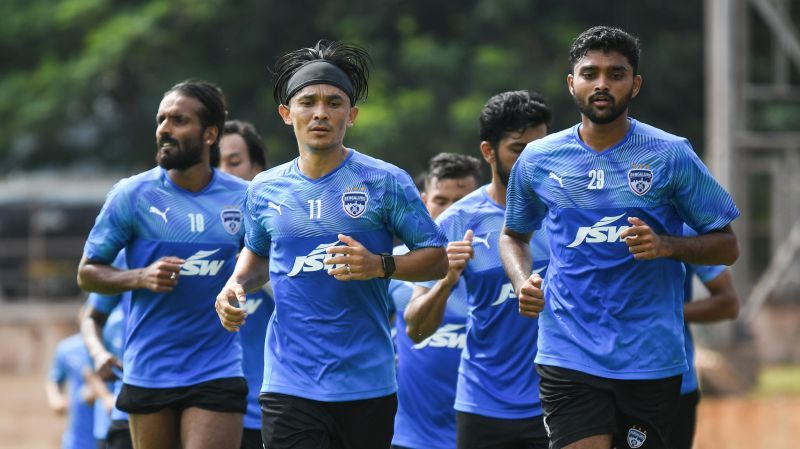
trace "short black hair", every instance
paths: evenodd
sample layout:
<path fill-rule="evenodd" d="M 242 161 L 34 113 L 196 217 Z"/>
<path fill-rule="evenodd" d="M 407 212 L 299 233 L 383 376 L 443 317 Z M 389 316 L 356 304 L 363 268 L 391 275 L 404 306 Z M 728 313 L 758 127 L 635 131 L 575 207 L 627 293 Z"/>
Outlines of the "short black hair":
<path fill-rule="evenodd" d="M 353 99 L 357 101 L 366 99 L 368 92 L 369 67 L 371 60 L 367 51 L 362 47 L 354 44 L 337 41 L 319 40 L 314 47 L 303 48 L 292 51 L 282 56 L 276 61 L 273 71 L 275 78 L 275 85 L 273 93 L 274 100 L 279 104 L 288 104 L 287 91 L 287 85 L 293 74 L 305 64 L 311 61 L 324 60 L 336 66 L 346 74 L 353 86 Z"/>
<path fill-rule="evenodd" d="M 225 121 L 223 135 L 236 134 L 242 137 L 246 144 L 251 163 L 255 163 L 261 166 L 262 170 L 268 168 L 266 158 L 267 150 L 266 146 L 254 125 L 248 122 L 236 120 Z"/>
<path fill-rule="evenodd" d="M 639 39 L 635 36 L 619 28 L 607 26 L 595 26 L 581 33 L 572 43 L 569 56 L 570 70 L 574 70 L 575 64 L 586 55 L 589 51 L 600 50 L 606 53 L 614 51 L 624 55 L 632 67 L 634 76 L 638 73 L 638 68 L 641 50 Z"/>
<path fill-rule="evenodd" d="M 460 179 L 468 177 L 473 177 L 478 185 L 481 180 L 481 164 L 480 160 L 472 156 L 462 154 L 442 152 L 434 156 L 429 162 L 428 168 L 424 173 L 424 188 L 427 188 L 427 184 L 433 180 L 456 179 Z"/>
<path fill-rule="evenodd" d="M 524 90 L 499 93 L 490 98 L 484 106 L 480 114 L 480 140 L 489 142 L 493 148 L 497 149 L 498 144 L 508 133 L 525 131 L 523 130 L 543 124 L 549 129 L 552 116 L 552 112 L 541 95 L 533 91 Z"/>
<path fill-rule="evenodd" d="M 218 129 L 217 137 L 211 148 L 211 166 L 217 166 L 219 163 L 219 141 L 223 133 L 227 111 L 227 105 L 225 96 L 221 89 L 214 84 L 206 81 L 200 80 L 188 79 L 173 86 L 163 94 L 164 98 L 172 92 L 177 92 L 184 96 L 195 98 L 204 106 L 199 116 L 201 124 L 204 130 L 210 126 L 214 126 Z"/>

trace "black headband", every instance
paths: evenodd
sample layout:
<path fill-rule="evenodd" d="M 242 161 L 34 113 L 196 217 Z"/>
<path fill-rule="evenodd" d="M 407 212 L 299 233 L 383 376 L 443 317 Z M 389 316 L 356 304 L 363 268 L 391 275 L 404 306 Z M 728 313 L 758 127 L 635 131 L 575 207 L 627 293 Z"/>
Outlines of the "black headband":
<path fill-rule="evenodd" d="M 335 65 L 325 60 L 315 60 L 306 63 L 299 68 L 289 79 L 286 86 L 286 90 L 282 104 L 287 105 L 289 101 L 298 91 L 307 86 L 317 84 L 326 84 L 334 86 L 344 91 L 350 99 L 351 106 L 355 105 L 355 101 L 352 83 L 344 71 Z"/>

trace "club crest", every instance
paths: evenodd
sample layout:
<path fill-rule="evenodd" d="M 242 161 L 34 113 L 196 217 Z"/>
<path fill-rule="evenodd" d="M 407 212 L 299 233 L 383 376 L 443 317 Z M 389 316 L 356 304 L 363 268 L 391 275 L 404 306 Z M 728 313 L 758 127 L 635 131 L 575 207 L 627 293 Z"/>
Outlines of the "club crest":
<path fill-rule="evenodd" d="M 633 427 L 628 430 L 627 437 L 627 442 L 630 448 L 635 449 L 641 447 L 644 443 L 647 437 L 646 433 L 639 429 Z"/>
<path fill-rule="evenodd" d="M 233 207 L 229 207 L 222 210 L 220 216 L 222 223 L 223 227 L 228 233 L 232 235 L 236 235 L 241 228 L 243 217 L 241 210 L 237 208 Z"/>
<path fill-rule="evenodd" d="M 368 194 L 365 187 L 357 187 L 349 188 L 343 193 L 341 198 L 342 202 L 342 207 L 346 214 L 352 218 L 358 218 L 364 214 L 369 198 Z"/>
<path fill-rule="evenodd" d="M 630 188 L 636 195 L 641 196 L 647 193 L 651 189 L 653 180 L 653 173 L 648 166 L 650 165 L 634 164 L 632 169 L 628 170 L 628 184 Z"/>

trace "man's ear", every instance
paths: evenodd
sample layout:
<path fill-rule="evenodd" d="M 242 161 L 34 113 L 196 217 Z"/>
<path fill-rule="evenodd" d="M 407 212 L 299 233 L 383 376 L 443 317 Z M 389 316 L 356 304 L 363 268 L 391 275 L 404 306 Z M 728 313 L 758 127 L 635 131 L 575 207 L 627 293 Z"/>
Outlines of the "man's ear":
<path fill-rule="evenodd" d="M 480 144 L 480 151 L 482 155 L 484 160 L 490 165 L 494 162 L 496 155 L 494 150 L 491 144 L 487 141 L 482 141 Z"/>
<path fill-rule="evenodd" d="M 642 84 L 643 80 L 641 75 L 635 75 L 633 81 L 633 92 L 632 97 L 635 98 L 638 94 L 640 91 Z"/>
<path fill-rule="evenodd" d="M 575 96 L 574 89 L 574 84 L 573 86 L 574 79 L 573 75 L 571 73 L 567 75 L 567 80 L 566 78 L 568 89 L 571 95 Z"/>
<path fill-rule="evenodd" d="M 212 145 L 213 143 L 217 141 L 217 137 L 219 134 L 219 129 L 215 126 L 208 126 L 205 130 L 203 135 L 203 139 L 205 140 L 208 145 Z"/>
<path fill-rule="evenodd" d="M 290 111 L 288 107 L 282 104 L 278 106 L 278 112 L 281 117 L 286 125 L 292 125 L 292 120 L 290 115 Z"/>

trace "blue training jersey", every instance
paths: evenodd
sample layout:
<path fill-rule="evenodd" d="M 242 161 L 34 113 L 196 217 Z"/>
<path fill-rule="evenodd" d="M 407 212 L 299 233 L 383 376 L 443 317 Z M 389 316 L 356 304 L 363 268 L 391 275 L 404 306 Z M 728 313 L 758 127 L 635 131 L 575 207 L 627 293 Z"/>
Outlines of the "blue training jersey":
<path fill-rule="evenodd" d="M 210 183 L 199 192 L 189 192 L 174 184 L 164 169 L 158 167 L 121 181 L 110 192 L 85 245 L 85 254 L 89 260 L 109 264 L 122 248 L 126 249 L 127 266 L 131 269 L 146 267 L 163 256 L 176 256 L 186 260 L 182 267 L 177 285 L 171 293 L 157 293 L 144 289 L 132 290 L 126 331 L 124 359 L 124 383 L 149 388 L 170 388 L 193 385 L 215 379 L 242 376 L 239 336 L 222 328 L 214 308 L 215 299 L 232 273 L 244 234 L 242 208 L 247 183 L 239 179 L 214 169 Z"/>
<path fill-rule="evenodd" d="M 261 410 L 258 398 L 263 381 L 264 365 L 264 346 L 267 326 L 274 309 L 274 301 L 271 295 L 264 289 L 259 290 L 248 294 L 244 307 L 247 312 L 246 324 L 239 330 L 243 352 L 243 367 L 244 375 L 248 385 L 247 408 L 244 418 L 244 428 L 261 430 Z"/>
<path fill-rule="evenodd" d="M 411 449 L 453 449 L 456 443 L 456 418 L 453 406 L 456 396 L 456 386 L 461 353 L 466 343 L 466 327 L 467 305 L 466 291 L 462 282 L 456 283 L 448 299 L 441 325 L 434 334 L 416 345 L 406 334 L 406 324 L 403 314 L 413 291 L 413 283 L 392 280 L 390 291 L 397 308 L 396 329 L 396 343 L 398 354 L 398 407 L 395 419 L 395 429 L 392 444 Z"/>
<path fill-rule="evenodd" d="M 619 236 L 629 226 L 628 217 L 639 217 L 658 234 L 681 236 L 683 222 L 703 233 L 723 228 L 740 214 L 731 198 L 709 173 L 686 140 L 637 121 L 630 119 L 630 130 L 618 144 L 599 153 L 586 146 L 579 137 L 579 125 L 528 144 L 512 170 L 507 197 L 506 227 L 523 234 L 533 231 L 544 221 L 550 240 L 550 266 L 544 282 L 545 308 L 539 319 L 539 350 L 535 363 L 576 370 L 598 376 L 619 379 L 657 379 L 681 374 L 687 370 L 683 339 L 683 264 L 677 260 L 665 258 L 637 262 Z"/>
<path fill-rule="evenodd" d="M 483 186 L 460 200 L 439 216 L 437 221 L 451 242 L 462 240 L 466 231 L 472 229 L 474 257 L 469 261 L 460 281 L 464 283 L 468 300 L 467 336 L 466 347 L 462 353 L 459 371 L 455 410 L 500 419 L 518 419 L 541 415 L 541 409 L 538 392 L 538 377 L 533 362 L 537 349 L 537 320 L 521 316 L 514 289 L 503 268 L 498 250 L 498 242 L 503 223 L 505 208 L 490 199 L 487 193 L 487 186 Z M 532 271 L 545 275 L 548 262 L 546 233 L 538 232 L 531 241 L 533 264 Z"/>
<path fill-rule="evenodd" d="M 686 276 L 684 282 L 684 302 L 687 303 L 693 300 L 693 276 L 697 275 L 700 280 L 705 284 L 716 278 L 724 272 L 728 267 L 724 265 L 715 265 L 711 266 L 707 265 L 685 264 Z M 695 349 L 693 341 L 693 336 L 688 322 L 684 322 L 684 328 L 685 348 L 689 370 L 682 376 L 681 395 L 687 394 L 693 392 L 698 389 L 698 382 L 694 358 L 695 354 Z M 697 233 L 684 224 L 684 236 L 692 236 L 697 235 Z"/>
<path fill-rule="evenodd" d="M 49 375 L 50 380 L 61 385 L 67 384 L 68 410 L 68 422 L 62 436 L 61 449 L 80 449 L 97 447 L 93 434 L 94 416 L 94 408 L 82 399 L 81 390 L 84 386 L 84 370 L 92 370 L 92 360 L 80 334 L 75 334 L 61 341 L 57 346 Z"/>
<path fill-rule="evenodd" d="M 281 393 L 321 401 L 346 401 L 373 398 L 388 395 L 396 391 L 394 355 L 388 320 L 389 299 L 386 279 L 342 282 L 327 273 L 323 260 L 330 257 L 324 250 L 339 244 L 338 233 L 349 235 L 374 254 L 391 252 L 394 234 L 412 250 L 425 247 L 443 247 L 446 240 L 429 216 L 409 175 L 397 167 L 349 149 L 343 162 L 335 169 L 316 180 L 303 176 L 295 160 L 258 175 L 248 189 L 246 209 L 247 230 L 246 245 L 252 252 L 269 259 L 269 267 L 275 302 L 275 311 L 267 329 L 263 392 Z"/>

